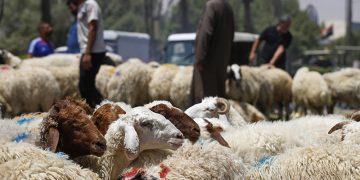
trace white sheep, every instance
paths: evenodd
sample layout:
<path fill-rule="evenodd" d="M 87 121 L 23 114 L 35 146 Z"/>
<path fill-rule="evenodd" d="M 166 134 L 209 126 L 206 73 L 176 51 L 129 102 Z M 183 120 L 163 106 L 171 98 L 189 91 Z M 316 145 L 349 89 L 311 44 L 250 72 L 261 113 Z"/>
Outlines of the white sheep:
<path fill-rule="evenodd" d="M 289 119 L 290 112 L 289 107 L 290 104 L 292 100 L 292 79 L 290 75 L 285 71 L 279 68 L 277 68 L 271 65 L 261 65 L 259 69 L 259 73 L 262 74 L 265 79 L 272 84 L 273 88 L 273 92 L 272 94 L 274 103 L 279 107 L 278 115 L 281 120 L 283 117 L 283 109 L 285 106 L 285 119 Z"/>
<path fill-rule="evenodd" d="M 243 117 L 230 105 L 229 101 L 223 98 L 213 97 L 208 97 L 203 99 L 201 103 L 193 105 L 184 112 L 192 118 L 218 118 L 219 122 L 224 124 L 223 127 L 229 127 L 228 125 L 234 126 L 235 127 L 239 127 L 243 126 L 247 124 Z"/>
<path fill-rule="evenodd" d="M 22 67 L 41 67 L 45 68 L 50 67 L 65 67 L 73 65 L 79 65 L 79 63 L 80 55 L 76 54 L 53 54 L 43 57 L 36 58 L 24 59 L 20 65 Z"/>
<path fill-rule="evenodd" d="M 78 165 L 70 161 L 65 159 L 59 155 L 55 154 L 51 152 L 42 150 L 30 144 L 24 143 L 15 144 L 15 143 L 0 144 L 0 179 L 84 179 L 100 179 L 97 174 L 94 173 L 87 169 L 83 169 Z"/>
<path fill-rule="evenodd" d="M 108 97 L 108 93 L 107 86 L 111 78 L 115 72 L 115 68 L 114 66 L 106 65 L 102 65 L 99 70 L 96 76 L 95 81 L 95 86 L 100 93 L 103 97 Z"/>
<path fill-rule="evenodd" d="M 18 57 L 14 55 L 10 52 L 4 49 L 0 49 L 0 54 L 4 60 L 4 63 L 14 68 L 15 67 L 16 67 L 21 63 L 21 59 Z"/>
<path fill-rule="evenodd" d="M 0 132 L 1 136 L 0 138 L 2 142 L 26 142 L 32 144 L 39 144 L 40 138 L 40 125 L 43 119 L 41 116 L 34 118 L 28 118 L 24 116 L 19 117 L 15 119 L 4 119 L 0 120 Z"/>
<path fill-rule="evenodd" d="M 228 69 L 229 78 L 226 82 L 226 92 L 228 96 L 232 99 L 250 103 L 250 104 L 259 106 L 260 109 L 264 112 L 266 116 L 269 116 L 271 106 L 273 102 L 273 96 L 272 94 L 274 90 L 272 84 L 260 73 L 261 69 L 254 67 L 244 66 L 240 66 L 236 64 L 232 64 Z"/>
<path fill-rule="evenodd" d="M 323 76 L 329 87 L 331 91 L 332 97 L 332 102 L 331 106 L 329 110 L 330 112 L 328 113 L 333 113 L 333 111 L 334 107 L 337 102 L 343 102 L 348 104 L 349 105 L 358 105 L 360 102 L 360 70 L 355 68 L 346 68 L 339 71 L 324 74 Z"/>
<path fill-rule="evenodd" d="M 56 79 L 60 87 L 61 93 L 61 98 L 64 98 L 68 96 L 75 97 L 80 97 L 80 93 L 78 88 L 79 78 L 79 55 L 71 54 L 53 54 L 48 56 L 37 58 L 25 59 L 20 65 L 21 68 L 28 67 L 26 68 L 36 67 L 40 67 L 45 69 L 51 72 L 51 73 Z"/>
<path fill-rule="evenodd" d="M 325 144 L 318 146 L 310 146 L 291 149 L 281 154 L 274 156 L 268 156 L 254 167 L 250 171 L 247 175 L 247 178 L 252 179 L 359 179 L 360 175 L 360 171 L 359 167 L 360 161 L 358 154 L 360 150 L 359 138 L 360 128 L 360 123 L 344 121 L 334 126 L 329 132 L 330 134 L 338 129 L 342 129 L 343 141 L 330 144 Z"/>
<path fill-rule="evenodd" d="M 6 71 L 1 71 L 0 76 L 0 102 L 4 107 L 6 112 L 13 115 L 17 115 L 21 113 L 27 113 L 41 111 L 45 111 L 49 110 L 52 104 L 59 99 L 61 95 L 60 88 L 53 75 L 48 71 L 42 68 L 22 68 L 18 69 L 10 69 Z"/>
<path fill-rule="evenodd" d="M 190 92 L 192 79 L 193 71 L 193 66 L 180 66 L 178 71 L 172 81 L 170 91 L 170 100 L 174 106 L 175 106 L 183 110 L 184 110 L 189 107 L 190 107 Z"/>
<path fill-rule="evenodd" d="M 252 105 L 248 103 L 244 102 L 238 102 L 234 100 L 229 100 L 230 104 L 243 118 L 247 123 L 254 123 L 259 121 L 266 120 L 266 118 L 264 114 L 262 113 Z"/>
<path fill-rule="evenodd" d="M 126 62 L 120 65 L 116 68 L 115 72 L 108 82 L 107 87 L 108 95 L 106 98 L 113 101 L 121 101 L 129 104 L 133 106 L 138 105 L 142 105 L 149 102 L 148 87 L 152 75 L 155 69 L 137 59 L 131 59 Z"/>
<path fill-rule="evenodd" d="M 279 121 L 273 122 L 263 121 L 238 128 L 230 129 L 225 130 L 222 135 L 229 144 L 233 152 L 241 158 L 247 167 L 251 167 L 252 166 L 263 157 L 276 155 L 285 152 L 285 151 L 296 147 L 315 146 L 326 144 L 333 144 L 340 140 L 341 137 L 339 133 L 334 133 L 332 136 L 327 134 L 328 130 L 336 124 L 347 119 L 342 116 L 307 116 L 298 119 L 287 121 Z"/>
<path fill-rule="evenodd" d="M 99 158 L 91 156 L 87 156 L 79 158 L 76 161 L 80 163 L 84 167 L 89 167 L 96 172 L 97 172 L 102 179 L 114 179 L 118 177 L 122 170 L 129 166 L 132 161 L 137 158 L 142 151 L 153 149 L 176 149 L 181 146 L 184 137 L 178 129 L 161 115 L 155 113 L 144 107 L 137 107 L 123 115 L 116 121 L 111 124 L 105 136 L 107 143 L 107 149 L 103 156 Z"/>
<path fill-rule="evenodd" d="M 150 99 L 153 100 L 170 100 L 170 91 L 172 84 L 172 82 L 175 76 L 179 69 L 178 66 L 171 64 L 164 64 L 166 65 L 162 65 L 155 70 L 153 75 L 149 84 L 149 91 Z"/>
<path fill-rule="evenodd" d="M 123 63 L 123 58 L 119 55 L 114 53 L 108 52 L 106 52 L 106 57 L 110 59 L 116 66 Z"/>
<path fill-rule="evenodd" d="M 205 145 L 197 144 L 192 145 L 190 144 L 185 144 L 166 159 L 159 165 L 146 168 L 141 172 L 140 177 L 144 179 L 184 179 L 182 180 L 189 179 L 243 179 L 247 171 L 243 165 L 241 160 L 235 156 L 229 149 L 221 146 L 216 143 L 203 144 Z"/>
<path fill-rule="evenodd" d="M 304 113 L 306 114 L 308 108 L 313 113 L 318 114 L 322 114 L 325 107 L 331 103 L 331 92 L 326 82 L 320 73 L 312 71 L 309 71 L 308 67 L 303 67 L 298 70 L 295 75 L 293 81 L 292 92 L 294 101 L 298 107 L 299 106 L 304 109 Z"/>

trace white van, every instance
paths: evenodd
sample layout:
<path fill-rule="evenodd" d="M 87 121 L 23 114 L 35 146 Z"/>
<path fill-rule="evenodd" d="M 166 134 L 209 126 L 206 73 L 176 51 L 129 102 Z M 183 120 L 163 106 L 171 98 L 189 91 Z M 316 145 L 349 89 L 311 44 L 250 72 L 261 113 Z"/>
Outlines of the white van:
<path fill-rule="evenodd" d="M 125 60 L 129 59 L 130 58 L 138 58 L 146 62 L 149 61 L 150 57 L 150 37 L 149 35 L 144 33 L 130 32 L 119 31 L 109 30 L 105 30 L 104 33 L 104 37 L 105 43 L 107 47 L 107 51 L 115 53 L 119 55 Z"/>
<path fill-rule="evenodd" d="M 196 33 L 184 33 L 182 34 L 173 34 L 168 37 L 166 46 L 164 54 L 163 63 L 175 64 L 180 65 L 191 65 L 194 63 L 195 55 L 195 45 Z M 258 35 L 249 33 L 235 32 L 234 37 L 234 41 L 232 49 L 232 53 L 230 63 L 233 64 L 235 63 L 240 65 L 248 63 L 248 57 L 253 43 L 258 37 Z"/>

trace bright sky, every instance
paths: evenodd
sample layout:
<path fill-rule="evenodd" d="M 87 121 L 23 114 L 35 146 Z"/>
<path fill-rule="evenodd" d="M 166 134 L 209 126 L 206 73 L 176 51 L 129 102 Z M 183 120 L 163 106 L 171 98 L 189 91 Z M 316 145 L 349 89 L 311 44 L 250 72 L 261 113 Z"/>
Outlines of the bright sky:
<path fill-rule="evenodd" d="M 346 15 L 345 11 L 346 5 L 346 0 L 299 0 L 300 5 L 301 9 L 305 9 L 306 8 L 308 4 L 313 4 L 317 10 L 319 15 L 320 22 L 324 21 L 325 20 L 345 20 Z M 353 18 L 352 18 L 354 22 L 360 22 L 360 0 L 352 0 L 353 2 Z"/>

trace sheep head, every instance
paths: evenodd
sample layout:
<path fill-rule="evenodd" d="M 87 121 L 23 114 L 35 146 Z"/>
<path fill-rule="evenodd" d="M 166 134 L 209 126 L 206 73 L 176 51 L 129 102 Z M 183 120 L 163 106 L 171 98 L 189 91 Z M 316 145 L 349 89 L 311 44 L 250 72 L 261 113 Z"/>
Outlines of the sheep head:
<path fill-rule="evenodd" d="M 190 117 L 181 110 L 172 106 L 171 103 L 164 101 L 156 101 L 154 102 L 149 104 L 145 106 L 154 112 L 160 114 L 170 121 L 173 125 L 183 133 L 184 137 L 188 139 L 192 142 L 194 143 L 195 142 L 199 139 L 200 135 L 200 128 L 198 124 Z"/>
<path fill-rule="evenodd" d="M 240 85 L 240 83 L 243 77 L 242 74 L 240 66 L 236 64 L 234 64 L 230 66 L 227 69 L 227 79 L 228 79 L 230 84 L 234 82 L 236 83 L 236 87 L 239 87 Z"/>
<path fill-rule="evenodd" d="M 346 118 L 359 122 L 360 120 L 360 111 L 356 111 L 350 114 L 348 114 L 347 113 Z"/>
<path fill-rule="evenodd" d="M 193 118 L 219 118 L 219 115 L 223 115 L 228 113 L 230 109 L 230 104 L 226 99 L 217 97 L 208 97 L 202 100 L 202 102 L 198 104 L 196 104 L 189 108 L 185 111 L 186 114 Z"/>
<path fill-rule="evenodd" d="M 133 109 L 125 115 L 121 116 L 118 120 L 111 124 L 105 136 L 109 144 L 112 144 L 111 147 L 119 148 L 117 146 L 120 144 L 122 144 L 125 155 L 128 160 L 132 160 L 136 158 L 141 151 L 151 149 L 171 149 L 175 150 L 181 146 L 183 142 L 183 136 L 181 132 L 170 122 L 162 116 L 153 112 L 148 109 L 144 107 L 138 107 Z M 123 143 L 119 143 L 121 140 Z"/>
<path fill-rule="evenodd" d="M 106 104 L 105 104 L 96 109 L 96 110 L 91 118 L 92 121 L 102 134 L 105 135 L 111 123 L 118 119 L 120 114 L 126 114 L 126 112 L 119 106 L 113 103 L 108 103 Z"/>
<path fill-rule="evenodd" d="M 84 155 L 92 155 L 101 156 L 105 152 L 106 148 L 106 142 L 104 138 L 96 127 L 89 118 L 85 110 L 81 107 L 71 101 L 67 100 L 58 101 L 50 110 L 49 115 L 42 121 L 41 138 L 41 144 L 43 148 L 49 148 L 51 151 L 56 152 L 61 151 L 67 154 L 72 158 Z"/>
<path fill-rule="evenodd" d="M 66 97 L 66 101 L 67 100 L 76 105 L 80 107 L 86 111 L 86 113 L 90 115 L 93 114 L 94 110 L 94 109 L 89 106 L 86 102 L 85 100 L 81 100 L 75 99 L 71 97 Z"/>

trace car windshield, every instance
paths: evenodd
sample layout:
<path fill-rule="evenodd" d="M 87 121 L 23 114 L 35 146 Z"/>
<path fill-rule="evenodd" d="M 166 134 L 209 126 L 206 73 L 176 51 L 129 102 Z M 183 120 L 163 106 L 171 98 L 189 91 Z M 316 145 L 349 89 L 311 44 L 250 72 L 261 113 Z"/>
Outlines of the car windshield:
<path fill-rule="evenodd" d="M 168 43 L 166 51 L 165 58 L 166 63 L 182 65 L 192 65 L 194 62 L 194 41 L 174 41 Z"/>

